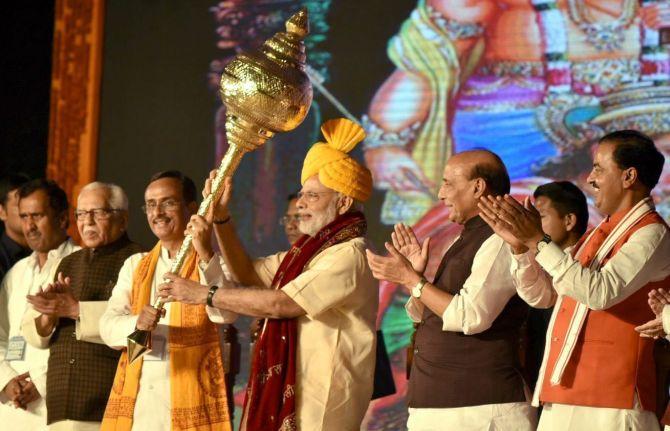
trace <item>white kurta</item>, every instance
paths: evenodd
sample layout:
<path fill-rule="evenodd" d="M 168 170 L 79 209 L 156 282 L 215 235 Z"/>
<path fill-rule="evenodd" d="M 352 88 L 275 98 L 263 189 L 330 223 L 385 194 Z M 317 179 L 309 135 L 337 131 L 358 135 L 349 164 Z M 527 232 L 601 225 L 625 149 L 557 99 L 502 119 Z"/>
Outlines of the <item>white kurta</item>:
<path fill-rule="evenodd" d="M 8 340 L 21 336 L 20 328 L 23 315 L 27 306 L 26 295 L 50 282 L 59 263 L 62 258 L 79 249 L 69 238 L 55 249 L 49 251 L 44 266 L 40 269 L 37 255 L 34 252 L 29 256 L 17 262 L 6 275 L 0 287 L 0 390 L 15 376 L 28 372 L 41 397 L 29 404 L 26 411 L 14 407 L 0 391 L 0 425 L 10 427 L 14 431 L 31 431 L 47 429 L 46 422 L 46 376 L 49 351 L 35 348 L 27 343 L 22 360 L 6 360 Z"/>
<path fill-rule="evenodd" d="M 455 295 L 442 316 L 444 331 L 461 332 L 466 335 L 477 334 L 489 329 L 511 298 L 517 293 L 509 271 L 511 253 L 508 245 L 498 235 L 492 235 L 482 245 L 475 255 L 470 274 L 459 293 Z M 537 413 L 528 402 L 520 402 L 453 408 L 409 408 L 408 429 L 412 431 L 441 430 L 447 423 L 449 429 L 477 430 L 482 429 L 519 430 L 531 430 L 535 428 Z M 421 301 L 411 297 L 406 306 L 407 315 L 415 322 L 421 322 L 424 306 Z"/>
<path fill-rule="evenodd" d="M 79 316 L 75 321 L 75 335 L 77 340 L 93 343 L 104 344 L 100 336 L 99 327 L 99 323 L 100 317 L 106 309 L 107 301 L 79 301 Z M 41 336 L 37 331 L 35 319 L 42 314 L 38 312 L 28 303 L 21 321 L 21 333 L 29 344 L 35 348 L 49 350 L 50 340 L 56 328 L 49 334 L 45 336 Z M 99 428 L 101 422 L 66 420 L 51 423 L 47 428 L 51 431 L 91 431 Z M 36 292 L 39 286 L 34 286 L 31 290 L 32 295 Z M 50 279 L 55 278 L 51 275 Z"/>
<path fill-rule="evenodd" d="M 529 253 L 514 256 L 511 267 L 519 295 L 532 306 L 546 308 L 552 306 L 560 295 L 568 296 L 596 310 L 606 309 L 622 301 L 650 282 L 663 279 L 670 274 L 670 236 L 664 225 L 652 224 L 637 230 L 613 257 L 598 272 L 585 268 L 567 251 L 561 250 L 556 244 L 550 243 L 535 256 Z M 545 403 L 538 429 L 546 431 L 569 429 L 590 431 L 596 429 L 623 429 L 651 431 L 658 429 L 658 423 L 653 412 L 642 410 L 636 402 L 632 409 L 617 409 Z M 538 406 L 548 356 L 550 352 L 547 347 L 532 403 Z M 548 330 L 551 334 L 557 309 L 555 308 Z"/>
<path fill-rule="evenodd" d="M 296 380 L 297 424 L 299 430 L 358 430 L 372 395 L 375 361 L 375 326 L 378 303 L 378 287 L 367 264 L 365 253 L 366 243 L 363 238 L 357 238 L 329 247 L 313 258 L 298 277 L 283 286 L 282 290 L 308 313 L 297 319 L 298 332 Z M 265 286 L 269 287 L 280 264 L 286 253 L 281 253 L 254 261 L 254 266 Z"/>
<path fill-rule="evenodd" d="M 377 282 L 373 278 L 365 257 L 366 241 L 360 237 L 326 248 L 308 263 L 301 274 L 283 287 L 283 291 L 308 313 L 297 319 L 298 333 L 296 379 L 296 412 L 298 429 L 311 431 L 330 430 L 350 431 L 359 429 L 372 395 L 375 360 L 375 327 L 378 298 Z M 255 260 L 254 267 L 264 287 L 269 288 L 286 251 L 271 256 Z M 217 284 L 216 271 L 208 271 L 208 284 Z"/>
<path fill-rule="evenodd" d="M 152 340 L 154 351 L 144 357 L 136 403 L 133 418 L 133 430 L 171 431 L 171 406 L 169 352 L 167 346 L 170 319 L 171 303 L 165 303 L 166 314 L 152 333 Z M 138 316 L 131 314 L 131 299 L 134 272 L 146 253 L 139 253 L 131 256 L 124 262 L 106 309 L 100 320 L 100 334 L 104 342 L 110 347 L 120 350 L 127 346 L 127 336 L 135 330 Z M 163 283 L 163 275 L 169 271 L 173 261 L 169 256 L 167 249 L 161 247 L 161 254 L 157 262 L 153 280 L 150 303 L 154 304 L 158 285 Z M 209 318 L 216 323 L 222 323 L 225 319 L 217 309 L 207 307 Z"/>

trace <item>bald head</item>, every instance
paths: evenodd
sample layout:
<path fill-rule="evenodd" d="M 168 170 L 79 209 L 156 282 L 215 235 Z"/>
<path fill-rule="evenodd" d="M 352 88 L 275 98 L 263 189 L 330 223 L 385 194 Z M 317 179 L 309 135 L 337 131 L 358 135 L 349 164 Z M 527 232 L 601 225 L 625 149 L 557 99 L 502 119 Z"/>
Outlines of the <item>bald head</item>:
<path fill-rule="evenodd" d="M 449 220 L 463 225 L 470 219 L 478 215 L 479 211 L 477 204 L 480 197 L 489 194 L 500 195 L 510 192 L 510 180 L 502 160 L 495 154 L 486 150 L 473 150 L 456 154 L 449 159 L 445 167 L 442 186 L 439 191 L 438 196 L 450 210 Z"/>
<path fill-rule="evenodd" d="M 469 172 L 469 179 L 473 180 L 479 178 L 483 179 L 486 184 L 487 193 L 495 195 L 502 195 L 510 192 L 510 179 L 504 164 L 498 155 L 488 150 L 480 149 L 482 150 L 470 150 L 459 153 L 451 157 L 448 163 L 453 163 L 462 166 L 465 172 Z"/>

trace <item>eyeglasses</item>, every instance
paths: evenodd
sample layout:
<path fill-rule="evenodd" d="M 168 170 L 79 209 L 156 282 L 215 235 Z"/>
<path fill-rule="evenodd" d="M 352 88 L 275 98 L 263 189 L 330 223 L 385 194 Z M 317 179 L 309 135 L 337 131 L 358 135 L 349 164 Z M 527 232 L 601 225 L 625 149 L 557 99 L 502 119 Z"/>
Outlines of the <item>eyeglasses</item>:
<path fill-rule="evenodd" d="M 279 222 L 279 224 L 283 226 L 287 225 L 291 223 L 296 223 L 300 221 L 301 219 L 301 215 L 297 214 L 292 214 L 294 215 L 286 215 L 281 218 Z"/>
<path fill-rule="evenodd" d="M 97 208 L 89 210 L 75 210 L 74 214 L 77 221 L 83 221 L 88 219 L 89 215 L 92 215 L 95 220 L 106 220 L 110 218 L 113 213 L 118 211 L 122 211 L 121 209 L 103 208 Z"/>
<path fill-rule="evenodd" d="M 181 201 L 171 199 L 158 203 L 154 201 L 147 202 L 146 204 L 141 206 L 142 212 L 147 213 L 152 212 L 159 208 L 160 208 L 160 211 L 167 212 L 176 210 L 180 207 Z"/>
<path fill-rule="evenodd" d="M 312 203 L 317 201 L 320 199 L 320 195 L 326 194 L 337 193 L 333 191 L 326 191 L 324 192 L 298 192 L 297 195 L 297 199 L 299 200 L 304 198 L 306 201 Z"/>

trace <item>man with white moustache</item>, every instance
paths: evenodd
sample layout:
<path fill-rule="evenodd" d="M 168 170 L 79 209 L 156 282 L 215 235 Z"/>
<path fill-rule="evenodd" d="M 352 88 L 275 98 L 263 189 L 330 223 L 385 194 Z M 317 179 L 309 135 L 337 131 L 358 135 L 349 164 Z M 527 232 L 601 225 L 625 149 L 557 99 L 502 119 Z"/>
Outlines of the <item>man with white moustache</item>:
<path fill-rule="evenodd" d="M 130 241 L 126 233 L 128 218 L 128 201 L 125 193 L 118 185 L 95 182 L 83 187 L 78 197 L 75 217 L 84 248 L 65 257 L 59 264 L 52 282 L 44 288 L 35 289 L 27 297 L 29 305 L 23 317 L 21 331 L 27 342 L 36 348 L 49 349 L 47 377 L 47 422 L 49 430 L 64 431 L 81 431 L 98 430 L 113 381 L 120 352 L 110 348 L 101 341 L 99 330 L 99 318 L 104 311 L 122 264 L 127 257 L 140 251 L 142 247 Z"/>
<path fill-rule="evenodd" d="M 270 429 L 333 430 L 358 430 L 372 395 L 375 360 L 375 326 L 378 292 L 365 258 L 366 217 L 358 210 L 359 203 L 368 199 L 372 190 L 371 173 L 347 154 L 366 136 L 361 127 L 349 120 L 339 119 L 326 122 L 321 129 L 327 142 L 314 144 L 306 156 L 301 176 L 302 190 L 298 195 L 299 229 L 303 234 L 288 251 L 253 260 L 249 257 L 235 232 L 228 209 L 232 183 L 227 179 L 221 198 L 214 202 L 213 222 L 225 262 L 234 277 L 243 287 L 231 287 L 230 282 L 209 274 L 205 286 L 173 275 L 168 276 L 172 282 L 161 285 L 159 289 L 164 298 L 191 304 L 209 304 L 221 309 L 266 319 L 255 347 L 241 427 L 244 431 L 260 431 Z M 205 220 L 191 220 L 204 229 Z"/>

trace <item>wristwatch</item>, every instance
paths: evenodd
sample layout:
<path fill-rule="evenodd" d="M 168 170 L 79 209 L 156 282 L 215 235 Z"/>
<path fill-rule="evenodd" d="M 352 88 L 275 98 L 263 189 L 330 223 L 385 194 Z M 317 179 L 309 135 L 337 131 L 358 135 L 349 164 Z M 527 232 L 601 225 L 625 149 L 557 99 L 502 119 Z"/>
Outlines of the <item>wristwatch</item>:
<path fill-rule="evenodd" d="M 213 300 L 215 294 L 219 287 L 215 285 L 211 286 L 208 292 L 206 303 L 209 307 L 214 307 Z"/>
<path fill-rule="evenodd" d="M 411 293 L 414 298 L 420 298 L 422 294 L 422 291 L 425 286 L 428 282 L 424 277 L 421 277 L 418 283 L 412 288 Z"/>
<path fill-rule="evenodd" d="M 537 242 L 536 246 L 536 250 L 537 250 L 536 254 L 540 252 L 547 244 L 551 243 L 551 238 L 548 234 L 544 234 L 542 238 Z"/>

